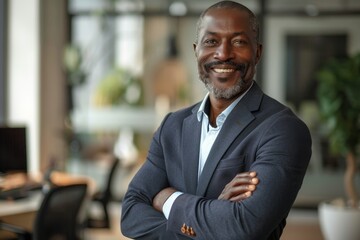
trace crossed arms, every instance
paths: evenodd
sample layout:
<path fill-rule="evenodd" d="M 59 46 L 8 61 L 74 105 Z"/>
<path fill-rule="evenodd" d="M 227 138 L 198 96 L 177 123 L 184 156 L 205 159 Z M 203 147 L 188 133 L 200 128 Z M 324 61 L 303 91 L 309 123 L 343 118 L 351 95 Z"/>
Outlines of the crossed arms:
<path fill-rule="evenodd" d="M 220 200 L 227 200 L 237 202 L 247 198 L 251 196 L 254 190 L 255 192 L 256 186 L 259 182 L 258 178 L 256 178 L 256 172 L 244 172 L 236 175 L 232 181 L 227 184 L 218 198 Z M 159 192 L 154 198 L 152 204 L 154 208 L 160 212 L 162 212 L 163 206 L 165 201 L 177 190 L 171 187 L 167 187 Z"/>
<path fill-rule="evenodd" d="M 181 153 L 177 152 L 179 142 L 174 141 L 173 133 L 158 131 L 154 136 L 147 160 L 131 182 L 123 203 L 122 218 L 121 224 L 123 234 L 135 239 L 190 239 L 266 239 L 276 231 L 280 231 L 276 236 L 281 234 L 284 221 L 300 188 L 311 153 L 311 141 L 308 130 L 304 124 L 292 117 L 278 117 L 265 128 L 258 128 L 247 139 L 242 141 L 232 152 L 229 157 L 238 156 L 240 152 L 246 149 L 247 157 L 246 161 L 248 171 L 237 174 L 229 183 L 222 185 L 220 194 L 215 198 L 207 198 L 186 192 L 182 182 L 180 159 Z M 168 220 L 162 214 L 162 207 L 165 201 L 175 191 L 185 192 L 174 201 Z M 196 232 L 196 236 L 190 236 L 182 233 L 182 227 L 184 223 Z M 163 159 L 169 159 L 165 163 Z M 212 181 L 212 185 L 218 183 Z"/>

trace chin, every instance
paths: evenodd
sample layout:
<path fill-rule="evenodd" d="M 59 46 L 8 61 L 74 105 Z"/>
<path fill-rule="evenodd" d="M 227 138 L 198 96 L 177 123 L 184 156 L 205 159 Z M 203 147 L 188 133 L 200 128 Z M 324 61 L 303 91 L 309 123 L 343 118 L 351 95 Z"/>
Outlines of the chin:
<path fill-rule="evenodd" d="M 223 89 L 214 87 L 212 84 L 206 84 L 206 87 L 211 94 L 217 99 L 224 99 L 228 100 L 238 96 L 241 92 L 242 88 L 238 85 L 234 86 L 230 88 Z"/>
<path fill-rule="evenodd" d="M 214 84 L 208 82 L 206 83 L 205 84 L 206 87 L 213 96 L 218 99 L 225 99 L 229 100 L 235 98 L 239 96 L 243 93 L 248 90 L 248 89 L 251 85 L 252 81 L 245 81 L 241 79 L 237 82 L 237 84 L 236 85 L 226 88 L 221 88 L 214 86 Z"/>

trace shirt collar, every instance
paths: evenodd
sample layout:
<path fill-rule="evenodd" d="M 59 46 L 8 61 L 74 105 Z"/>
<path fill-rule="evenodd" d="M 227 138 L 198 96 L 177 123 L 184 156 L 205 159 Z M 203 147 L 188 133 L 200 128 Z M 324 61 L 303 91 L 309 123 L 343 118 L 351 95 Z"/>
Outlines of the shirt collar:
<path fill-rule="evenodd" d="M 218 116 L 217 120 L 218 122 L 218 118 L 221 122 L 224 122 L 226 118 L 231 112 L 239 102 L 246 94 L 250 89 L 253 85 L 253 81 L 251 85 L 249 88 L 248 88 L 246 92 L 245 92 L 241 95 L 234 101 Z M 204 114 L 208 115 L 207 114 L 205 110 L 208 105 L 209 103 L 210 105 L 209 98 L 209 91 L 205 96 L 201 103 L 201 104 L 197 113 L 197 118 L 199 122 L 202 120 Z"/>
<path fill-rule="evenodd" d="M 205 96 L 201 103 L 200 107 L 197 113 L 197 117 L 198 121 L 201 121 L 202 120 L 203 114 L 207 114 L 205 112 L 205 107 L 206 103 L 210 100 L 208 99 L 209 97 L 209 91 Z"/>

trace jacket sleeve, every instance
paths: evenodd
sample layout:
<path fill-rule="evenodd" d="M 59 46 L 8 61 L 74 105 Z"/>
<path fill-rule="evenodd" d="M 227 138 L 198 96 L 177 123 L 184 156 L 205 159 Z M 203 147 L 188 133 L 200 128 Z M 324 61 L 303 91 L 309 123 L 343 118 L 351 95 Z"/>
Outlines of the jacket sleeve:
<path fill-rule="evenodd" d="M 167 179 L 162 152 L 160 146 L 160 135 L 162 127 L 161 125 L 154 135 L 146 161 L 131 181 L 122 203 L 121 226 L 122 234 L 133 239 L 144 239 L 149 240 L 154 239 L 172 239 L 168 235 L 173 233 L 167 231 L 166 227 L 167 221 L 163 214 L 152 207 L 152 201 L 155 195 L 161 190 L 169 186 Z M 166 118 L 162 121 L 165 122 Z"/>
<path fill-rule="evenodd" d="M 310 134 L 306 125 L 294 116 L 288 116 L 275 119 L 271 125 L 267 127 L 259 137 L 257 144 L 255 157 L 249 170 L 256 171 L 260 181 L 256 190 L 250 198 L 240 202 L 232 202 L 223 200 L 209 199 L 188 194 L 183 194 L 177 198 L 172 207 L 167 225 L 167 229 L 177 233 L 182 234 L 181 229 L 182 225 L 189 226 L 196 234 L 192 239 L 224 239 L 261 240 L 268 239 L 269 236 L 286 217 L 292 205 L 301 186 L 311 154 L 311 141 Z"/>

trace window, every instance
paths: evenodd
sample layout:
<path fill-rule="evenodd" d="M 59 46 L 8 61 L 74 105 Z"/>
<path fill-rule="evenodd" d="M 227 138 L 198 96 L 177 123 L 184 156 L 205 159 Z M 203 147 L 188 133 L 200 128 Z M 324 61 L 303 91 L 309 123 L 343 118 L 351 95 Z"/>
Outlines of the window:
<path fill-rule="evenodd" d="M 136 1 L 132 4 L 128 2 L 104 1 L 95 0 L 89 1 L 83 1 L 71 0 L 69 6 L 69 11 L 71 15 L 71 45 L 78 47 L 81 54 L 81 69 L 85 75 L 84 84 L 78 86 L 72 89 L 73 93 L 73 106 L 76 108 L 87 108 L 94 103 L 94 95 L 98 87 L 101 80 L 111 71 L 117 68 L 124 69 L 134 75 L 137 76 L 141 75 L 143 70 L 143 16 L 140 14 L 130 14 L 130 10 L 141 9 L 141 5 Z"/>

